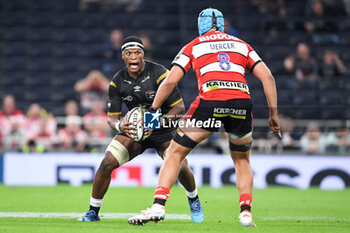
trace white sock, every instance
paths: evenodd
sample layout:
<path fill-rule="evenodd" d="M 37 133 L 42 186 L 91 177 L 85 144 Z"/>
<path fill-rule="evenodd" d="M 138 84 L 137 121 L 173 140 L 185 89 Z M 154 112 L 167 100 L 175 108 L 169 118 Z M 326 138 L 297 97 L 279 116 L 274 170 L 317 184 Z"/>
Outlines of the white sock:
<path fill-rule="evenodd" d="M 94 207 L 101 207 L 103 200 L 104 199 L 96 199 L 92 197 L 90 199 L 90 205 Z"/>
<path fill-rule="evenodd" d="M 194 198 L 198 195 L 197 188 L 195 188 L 195 190 L 191 192 L 190 192 L 186 190 L 187 196 L 190 198 Z"/>

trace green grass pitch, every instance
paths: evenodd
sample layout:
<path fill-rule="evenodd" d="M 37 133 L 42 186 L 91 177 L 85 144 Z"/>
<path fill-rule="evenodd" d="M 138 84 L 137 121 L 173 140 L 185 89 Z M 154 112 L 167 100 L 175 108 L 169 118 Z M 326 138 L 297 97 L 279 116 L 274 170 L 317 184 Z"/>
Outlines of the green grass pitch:
<path fill-rule="evenodd" d="M 128 224 L 126 219 L 103 219 L 99 222 L 77 222 L 75 218 L 34 218 L 0 217 L 0 232 L 13 233 L 68 232 L 72 233 L 89 232 L 153 232 L 178 233 L 187 232 L 196 233 L 213 232 L 217 233 L 226 232 L 252 232 L 283 233 L 296 232 L 300 233 L 309 232 L 345 233 L 350 231 L 350 190 L 334 191 L 328 191 L 317 189 L 302 190 L 285 187 L 273 187 L 265 189 L 255 189 L 253 195 L 254 199 L 252 211 L 257 228 L 244 228 L 240 226 L 238 218 L 239 211 L 236 187 L 231 186 L 216 189 L 208 187 L 199 187 L 199 194 L 205 214 L 205 223 L 195 224 L 188 220 L 177 220 L 169 219 L 156 224 L 151 222 L 143 226 L 133 226 Z M 54 187 L 9 187 L 0 185 L 0 212 L 52 212 L 56 213 L 79 212 L 83 213 L 88 209 L 91 190 L 91 185 L 86 185 L 79 187 L 73 187 L 66 185 L 61 185 Z M 151 206 L 154 188 L 137 187 L 133 188 L 121 188 L 111 187 L 107 193 L 100 213 L 137 213 L 141 210 Z M 172 190 L 166 206 L 167 214 L 190 214 L 184 189 L 176 186 Z"/>

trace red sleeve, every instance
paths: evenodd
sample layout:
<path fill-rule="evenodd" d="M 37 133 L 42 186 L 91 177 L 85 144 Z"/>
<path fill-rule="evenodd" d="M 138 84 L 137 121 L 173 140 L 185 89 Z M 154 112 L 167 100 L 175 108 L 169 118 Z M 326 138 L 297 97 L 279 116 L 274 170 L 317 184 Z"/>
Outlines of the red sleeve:
<path fill-rule="evenodd" d="M 172 63 L 172 65 L 176 65 L 183 69 L 184 73 L 186 73 L 189 69 L 191 66 L 191 57 L 193 45 L 190 43 L 188 44 L 182 48 L 174 59 Z"/>
<path fill-rule="evenodd" d="M 247 63 L 247 68 L 251 73 L 256 65 L 257 64 L 262 61 L 258 54 L 257 54 L 249 44 L 247 44 L 248 48 Z"/>

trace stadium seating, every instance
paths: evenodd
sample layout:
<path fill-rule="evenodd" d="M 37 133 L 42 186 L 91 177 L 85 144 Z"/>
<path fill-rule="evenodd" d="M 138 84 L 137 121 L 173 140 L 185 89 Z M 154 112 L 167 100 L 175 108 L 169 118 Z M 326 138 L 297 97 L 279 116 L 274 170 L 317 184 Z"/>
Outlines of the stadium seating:
<path fill-rule="evenodd" d="M 198 13 L 208 5 L 212 5 L 212 1 L 176 1 L 144 0 L 141 6 L 133 12 L 128 12 L 122 8 L 112 7 L 105 9 L 98 3 L 91 4 L 84 10 L 79 9 L 79 0 L 12 0 L 10 1 L 0 1 L 0 73 L 1 97 L 6 93 L 13 93 L 19 102 L 19 106 L 28 106 L 29 101 L 39 101 L 48 106 L 48 111 L 61 112 L 57 108 L 46 104 L 50 100 L 63 103 L 70 98 L 76 98 L 73 88 L 74 83 L 85 76 L 91 69 L 101 69 L 103 62 L 103 45 L 108 39 L 110 29 L 121 28 L 126 35 L 135 34 L 146 29 L 150 34 L 155 51 L 154 59 L 169 68 L 171 61 L 183 45 L 198 35 L 196 21 Z M 279 104 L 292 116 L 300 119 L 315 118 L 337 119 L 339 115 L 346 117 L 342 107 L 350 105 L 350 86 L 349 77 L 340 77 L 330 83 L 322 82 L 316 85 L 298 85 L 293 75 L 287 73 L 283 68 L 283 59 L 294 52 L 298 42 L 312 42 L 312 36 L 300 30 L 305 18 L 306 2 L 296 0 L 286 1 L 288 25 L 285 30 L 274 34 L 266 33 L 265 28 L 266 19 L 256 6 L 247 1 L 233 1 L 217 0 L 214 5 L 223 11 L 225 16 L 238 31 L 240 37 L 252 45 L 264 60 L 275 76 L 278 93 Z M 325 45 L 337 51 L 348 67 L 350 59 L 350 30 L 340 23 L 343 32 L 331 32 L 339 38 L 340 46 L 333 41 L 319 40 L 319 44 L 313 44 L 314 55 L 321 61 Z M 267 107 L 260 80 L 248 76 L 248 81 L 256 108 L 255 118 L 265 117 Z M 196 95 L 197 84 L 191 72 L 180 83 L 187 107 Z M 339 109 L 327 113 L 324 109 L 335 106 Z M 43 99 L 48 89 L 50 90 L 49 99 Z M 20 85 L 25 91 L 24 96 L 19 90 Z M 49 87 L 45 91 L 36 87 Z M 338 92 L 339 88 L 345 91 Z"/>

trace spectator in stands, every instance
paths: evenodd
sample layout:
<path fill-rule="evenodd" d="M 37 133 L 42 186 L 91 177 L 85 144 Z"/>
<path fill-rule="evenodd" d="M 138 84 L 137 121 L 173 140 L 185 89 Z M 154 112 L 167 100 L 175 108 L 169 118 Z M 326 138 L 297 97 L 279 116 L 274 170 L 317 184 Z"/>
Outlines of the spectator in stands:
<path fill-rule="evenodd" d="M 255 7 L 259 14 L 264 15 L 266 15 L 268 13 L 269 7 L 269 2 L 266 0 L 250 0 L 250 4 Z"/>
<path fill-rule="evenodd" d="M 42 152 L 48 150 L 52 148 L 55 142 L 56 136 L 57 124 L 56 120 L 52 115 L 47 113 L 39 104 L 33 103 L 29 108 L 27 112 L 27 126 L 26 128 L 27 132 L 26 145 L 22 150 L 26 152 L 32 151 L 30 152 Z"/>
<path fill-rule="evenodd" d="M 323 62 L 320 67 L 319 73 L 321 77 L 322 77 L 324 81 L 334 81 L 334 79 L 332 78 L 343 75 L 347 73 L 347 69 L 344 64 L 342 60 L 341 60 L 336 52 L 331 50 L 326 50 L 324 53 L 323 58 Z"/>
<path fill-rule="evenodd" d="M 314 122 L 310 122 L 307 127 L 306 132 L 302 136 L 300 140 L 300 146 L 302 151 L 308 154 L 315 154 L 324 153 L 326 145 L 325 144 L 325 138 L 323 134 L 321 132 L 318 124 Z"/>
<path fill-rule="evenodd" d="M 92 106 L 91 111 L 84 115 L 83 120 L 85 130 L 88 132 L 89 137 L 94 138 L 103 138 L 107 136 L 107 133 L 109 129 L 109 127 L 107 123 L 107 117 L 108 119 L 107 113 L 106 113 L 104 108 L 105 106 L 103 102 L 98 100 L 94 100 L 92 104 Z"/>
<path fill-rule="evenodd" d="M 281 115 L 283 114 L 279 114 L 281 117 L 281 129 L 283 136 L 281 140 L 283 150 L 295 150 L 297 149 L 296 144 L 297 138 L 298 140 L 298 136 L 294 131 L 294 125 L 292 119 L 288 117 L 284 116 Z"/>
<path fill-rule="evenodd" d="M 330 14 L 329 9 L 325 10 L 325 6 L 322 0 L 313 0 L 311 7 L 311 11 L 308 15 L 308 17 L 304 23 L 304 27 L 306 32 L 311 35 L 313 42 L 318 43 L 316 44 L 323 43 L 332 43 L 339 44 L 340 40 L 338 36 L 334 32 L 338 31 L 340 26 L 337 20 L 332 20 L 327 13 Z"/>
<path fill-rule="evenodd" d="M 51 114 L 47 113 L 45 109 L 42 108 L 39 104 L 35 103 L 31 104 L 27 112 L 26 119 L 26 124 L 27 124 L 26 128 L 28 132 L 35 135 L 41 131 L 42 123 L 42 119 L 46 119 L 46 124 L 47 128 L 46 132 L 53 134 L 56 132 L 57 128 L 57 123 L 55 118 Z"/>
<path fill-rule="evenodd" d="M 285 68 L 287 72 L 292 73 L 290 72 L 295 72 L 296 77 L 297 81 L 302 82 L 307 82 L 311 84 L 316 83 L 317 83 L 319 78 L 318 75 L 318 66 L 317 62 L 315 58 L 311 56 L 310 47 L 305 43 L 302 42 L 297 45 L 297 50 L 296 55 L 291 55 L 285 58 L 284 63 Z"/>
<path fill-rule="evenodd" d="M 123 62 L 121 55 L 121 44 L 124 38 L 124 34 L 122 30 L 118 28 L 116 28 L 110 31 L 109 40 L 104 46 L 104 60 L 105 60 L 102 67 L 102 71 L 106 73 L 114 73 L 122 67 L 124 63 Z"/>
<path fill-rule="evenodd" d="M 11 95 L 8 95 L 4 97 L 3 102 L 3 107 L 1 111 L 0 112 L 0 138 L 4 138 L 2 139 L 5 140 L 4 136 L 5 137 L 15 133 L 16 132 L 21 131 L 25 128 L 26 122 L 25 116 L 21 110 L 16 108 L 16 102 L 15 97 Z"/>
<path fill-rule="evenodd" d="M 109 80 L 98 70 L 91 70 L 85 78 L 77 82 L 74 87 L 75 91 L 77 91 L 80 95 L 80 104 L 84 111 L 85 112 L 90 111 L 92 107 L 92 103 L 94 100 L 98 100 L 103 102 L 105 105 L 107 101 L 107 93 L 109 85 Z"/>
<path fill-rule="evenodd" d="M 313 0 L 311 4 L 311 11 L 308 11 L 307 13 L 307 17 L 314 22 L 311 22 L 316 30 L 324 31 L 329 30 L 329 25 L 327 25 L 326 18 L 326 12 L 324 9 L 324 5 L 322 1 L 323 0 Z"/>
<path fill-rule="evenodd" d="M 48 125 L 49 119 L 47 118 L 41 118 L 40 121 L 40 127 L 38 132 L 34 134 L 32 133 L 28 133 L 31 135 L 27 136 L 27 140 L 26 144 L 22 147 L 22 152 L 27 153 L 31 152 L 40 153 L 48 151 L 52 149 L 56 144 L 56 132 L 51 132 L 48 130 L 49 126 Z"/>
<path fill-rule="evenodd" d="M 79 108 L 78 103 L 74 100 L 70 100 L 66 102 L 65 107 L 65 115 L 68 116 L 79 116 Z"/>
<path fill-rule="evenodd" d="M 277 37 L 280 33 L 281 31 L 285 31 L 288 29 L 287 12 L 287 8 L 283 5 L 278 4 L 274 4 L 273 7 L 270 7 L 270 14 L 265 24 L 265 26 L 264 30 L 272 37 Z"/>
<path fill-rule="evenodd" d="M 146 60 L 153 60 L 154 58 L 154 47 L 151 41 L 151 39 L 148 32 L 146 31 L 140 31 L 138 35 L 138 36 L 141 40 L 143 42 L 144 48 L 144 56 Z"/>
<path fill-rule="evenodd" d="M 10 118 L 8 122 L 10 125 L 10 130 L 8 131 L 4 134 L 3 143 L 3 148 L 7 151 L 19 151 L 19 150 L 25 143 L 26 137 L 26 133 L 27 133 L 24 127 L 22 127 L 20 122 L 15 119 L 17 118 Z"/>
<path fill-rule="evenodd" d="M 343 154 L 348 154 L 350 151 L 350 133 L 347 127 L 341 127 L 337 129 L 336 132 L 331 132 L 327 135 L 326 140 L 326 145 L 327 151 L 331 151 L 336 152 Z"/>
<path fill-rule="evenodd" d="M 88 137 L 87 133 L 83 130 L 81 128 L 82 121 L 81 117 L 77 116 L 67 116 L 65 122 L 65 128 L 60 129 L 58 132 L 58 136 L 60 147 L 65 150 L 71 151 L 82 152 L 86 151 L 87 147 L 87 143 Z"/>
<path fill-rule="evenodd" d="M 294 75 L 295 73 L 295 57 L 294 55 L 291 55 L 287 56 L 284 60 L 284 66 L 285 72 L 283 72 L 289 75 Z"/>
<path fill-rule="evenodd" d="M 346 14 L 346 4 L 349 0 L 309 0 L 307 5 L 306 6 L 306 15 L 309 16 L 316 16 L 320 15 L 329 16 L 345 16 Z"/>
<path fill-rule="evenodd" d="M 228 34 L 232 35 L 236 37 L 238 37 L 238 32 L 232 25 L 230 21 L 231 20 L 229 20 L 225 18 L 224 21 L 224 32 L 226 32 Z"/>

